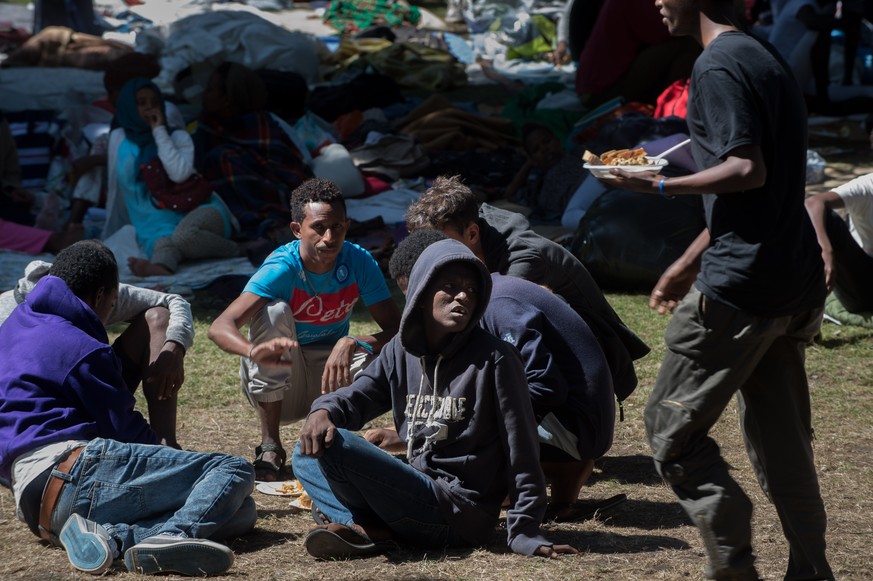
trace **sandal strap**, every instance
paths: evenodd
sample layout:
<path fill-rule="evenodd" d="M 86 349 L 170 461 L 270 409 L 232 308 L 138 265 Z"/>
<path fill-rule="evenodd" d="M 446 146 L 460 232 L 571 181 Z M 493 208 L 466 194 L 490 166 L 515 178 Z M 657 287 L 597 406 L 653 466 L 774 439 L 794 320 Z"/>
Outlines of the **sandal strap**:
<path fill-rule="evenodd" d="M 262 460 L 263 453 L 271 452 L 276 453 L 281 458 L 281 464 L 285 464 L 287 457 L 286 451 L 281 445 L 272 443 L 265 443 L 256 447 L 255 451 L 256 453 L 256 460 Z"/>

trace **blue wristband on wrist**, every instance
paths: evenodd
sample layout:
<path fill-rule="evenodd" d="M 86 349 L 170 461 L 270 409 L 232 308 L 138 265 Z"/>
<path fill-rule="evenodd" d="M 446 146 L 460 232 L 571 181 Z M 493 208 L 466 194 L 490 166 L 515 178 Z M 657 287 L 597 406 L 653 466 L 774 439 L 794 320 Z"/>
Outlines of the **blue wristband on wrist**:
<path fill-rule="evenodd" d="M 357 339 L 356 337 L 349 335 L 348 337 L 353 339 L 356 343 L 356 347 L 371 355 L 374 355 L 374 351 L 371 345 L 363 341 Z"/>
<path fill-rule="evenodd" d="M 658 187 L 660 194 L 666 198 L 671 199 L 675 196 L 666 194 L 664 190 L 664 185 L 667 178 L 666 177 L 662 177 L 659 182 Z"/>

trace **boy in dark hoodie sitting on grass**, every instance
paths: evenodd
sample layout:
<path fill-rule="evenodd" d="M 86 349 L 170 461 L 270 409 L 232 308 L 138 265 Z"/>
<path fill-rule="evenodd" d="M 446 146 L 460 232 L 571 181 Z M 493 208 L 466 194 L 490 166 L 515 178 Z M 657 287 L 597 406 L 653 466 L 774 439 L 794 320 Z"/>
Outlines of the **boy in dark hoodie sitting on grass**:
<path fill-rule="evenodd" d="M 445 239 L 426 248 L 411 272 L 400 332 L 384 348 L 378 359 L 359 375 L 351 386 L 316 399 L 300 435 L 294 458 L 295 473 L 328 523 L 314 527 L 305 540 L 306 551 L 318 558 L 337 559 L 364 556 L 389 550 L 394 539 L 425 547 L 487 544 L 491 540 L 504 499 L 509 495 L 507 519 L 508 546 L 516 553 L 554 558 L 564 554 L 577 554 L 572 546 L 551 544 L 539 531 L 547 501 L 545 483 L 539 465 L 539 446 L 524 371 L 517 349 L 476 326 L 490 299 L 491 279 L 483 263 L 460 242 Z M 407 444 L 406 464 L 351 432 L 391 409 L 396 429 Z"/>

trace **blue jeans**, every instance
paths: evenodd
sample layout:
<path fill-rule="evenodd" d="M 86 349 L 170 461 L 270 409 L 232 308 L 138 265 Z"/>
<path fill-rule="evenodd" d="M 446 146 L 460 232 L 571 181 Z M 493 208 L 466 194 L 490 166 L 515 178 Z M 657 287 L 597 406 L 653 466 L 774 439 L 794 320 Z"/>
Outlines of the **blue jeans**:
<path fill-rule="evenodd" d="M 177 450 L 169 447 L 137 444 L 127 444 L 99 437 L 88 444 L 67 475 L 59 475 L 66 481 L 51 521 L 51 533 L 57 535 L 71 514 L 76 513 L 105 527 L 121 544 L 121 553 L 144 539 L 159 534 L 193 538 L 222 538 L 243 534 L 253 527 L 258 514 L 251 496 L 254 484 L 254 469 L 245 459 L 218 453 L 201 453 Z"/>
<path fill-rule="evenodd" d="M 299 444 L 295 447 L 292 464 L 295 475 L 313 500 L 313 504 L 332 522 L 349 525 L 354 524 L 388 527 L 399 539 L 420 546 L 435 547 L 459 544 L 459 539 L 452 530 L 440 507 L 432 480 L 407 464 L 377 448 L 358 435 L 343 429 L 338 429 L 332 444 L 319 459 L 301 455 Z"/>

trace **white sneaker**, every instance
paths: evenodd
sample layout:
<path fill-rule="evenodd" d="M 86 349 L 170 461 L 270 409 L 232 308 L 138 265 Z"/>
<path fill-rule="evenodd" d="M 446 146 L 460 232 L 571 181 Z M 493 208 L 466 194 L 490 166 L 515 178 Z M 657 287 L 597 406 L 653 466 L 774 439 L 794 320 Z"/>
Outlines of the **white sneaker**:
<path fill-rule="evenodd" d="M 101 574 L 111 566 L 114 559 L 118 557 L 118 551 L 115 542 L 104 527 L 77 514 L 72 514 L 65 523 L 59 536 L 61 542 L 72 565 L 79 570 L 96 575 Z"/>
<path fill-rule="evenodd" d="M 205 576 L 221 574 L 228 570 L 234 562 L 234 554 L 229 548 L 221 544 L 205 539 L 179 537 L 167 534 L 161 534 L 146 539 L 127 550 L 124 555 L 124 561 L 129 571 L 149 575 L 161 573 L 176 573 L 189 576 Z"/>

